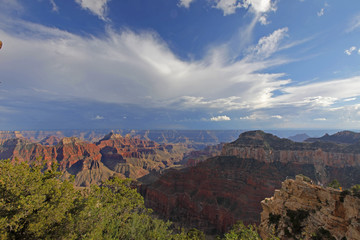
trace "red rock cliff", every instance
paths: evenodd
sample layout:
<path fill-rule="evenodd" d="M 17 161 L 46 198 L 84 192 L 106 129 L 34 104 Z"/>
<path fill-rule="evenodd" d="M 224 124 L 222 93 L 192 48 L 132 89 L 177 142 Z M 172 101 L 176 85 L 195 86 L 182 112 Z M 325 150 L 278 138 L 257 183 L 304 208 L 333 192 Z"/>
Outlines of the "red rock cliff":
<path fill-rule="evenodd" d="M 260 201 L 266 197 L 271 196 L 275 188 L 279 188 L 282 182 L 288 177 L 293 177 L 298 174 L 303 174 L 315 180 L 325 184 L 334 178 L 338 179 L 343 186 L 347 187 L 360 182 L 360 170 L 358 156 L 360 150 L 351 146 L 323 143 L 295 143 L 286 139 L 281 139 L 269 134 L 259 131 L 255 131 L 241 134 L 238 140 L 223 147 L 222 156 L 209 159 L 195 166 L 184 169 L 170 171 L 161 176 L 155 181 L 142 186 L 142 193 L 145 198 L 146 205 L 164 217 L 187 224 L 188 226 L 197 227 L 209 233 L 214 232 L 222 232 L 226 230 L 237 220 L 241 220 L 247 223 L 259 223 L 261 207 Z"/>

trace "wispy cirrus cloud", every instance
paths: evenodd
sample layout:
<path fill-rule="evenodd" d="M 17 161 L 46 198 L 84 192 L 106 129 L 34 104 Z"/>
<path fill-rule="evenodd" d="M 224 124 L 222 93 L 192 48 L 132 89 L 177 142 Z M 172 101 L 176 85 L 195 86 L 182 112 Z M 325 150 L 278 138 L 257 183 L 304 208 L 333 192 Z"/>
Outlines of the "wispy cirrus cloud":
<path fill-rule="evenodd" d="M 50 0 L 50 3 L 52 7 L 52 11 L 54 12 L 58 12 L 59 10 L 59 8 L 55 2 L 55 0 Z"/>
<path fill-rule="evenodd" d="M 255 46 L 249 48 L 247 55 L 236 60 L 225 51 L 226 46 L 213 46 L 202 59 L 195 61 L 182 59 L 175 55 L 168 46 L 155 32 L 149 31 L 135 33 L 129 30 L 117 31 L 110 29 L 101 37 L 84 37 L 58 29 L 22 21 L 6 21 L 0 23 L 0 33 L 7 46 L 2 53 L 3 61 L 0 67 L 0 76 L 7 91 L 2 93 L 2 98 L 19 97 L 35 97 L 45 100 L 64 100 L 71 102 L 80 99 L 84 101 L 115 104 L 117 105 L 130 104 L 144 108 L 153 108 L 191 110 L 196 109 L 213 114 L 209 116 L 231 116 L 228 112 L 224 115 L 221 111 L 245 111 L 250 114 L 244 115 L 242 120 L 260 119 L 285 121 L 287 113 L 294 112 L 319 111 L 330 111 L 337 102 L 360 96 L 360 76 L 350 78 L 329 80 L 318 83 L 295 85 L 282 72 L 274 73 L 267 69 L 290 62 L 285 58 L 273 56 L 290 43 L 282 44 L 288 33 L 288 28 L 279 28 L 268 35 L 260 38 Z M 354 107 L 347 111 L 356 111 Z M 277 91 L 283 94 L 273 94 Z M 275 113 L 265 113 L 269 110 Z"/>
<path fill-rule="evenodd" d="M 351 32 L 355 30 L 360 28 L 360 14 L 359 14 L 355 16 L 354 16 L 351 21 L 350 20 L 349 26 L 346 30 L 346 32 Z"/>
<path fill-rule="evenodd" d="M 240 117 L 240 120 L 261 120 L 278 119 L 282 119 L 284 118 L 280 115 L 272 115 L 270 116 L 266 114 L 259 112 L 255 112 L 250 115 L 242 117 Z"/>
<path fill-rule="evenodd" d="M 195 0 L 179 0 L 178 6 L 179 5 L 181 7 L 189 8 L 191 3 Z"/>
<path fill-rule="evenodd" d="M 89 11 L 93 14 L 98 16 L 101 20 L 106 21 L 107 21 L 106 14 L 107 16 L 107 5 L 110 0 L 75 0 L 75 2 L 79 4 L 82 8 Z"/>
<path fill-rule="evenodd" d="M 288 28 L 283 28 L 279 29 L 274 31 L 274 32 L 267 36 L 262 37 L 258 42 L 258 44 L 253 48 L 254 54 L 258 57 L 263 58 L 267 58 L 269 57 L 279 49 L 280 44 L 281 40 L 287 36 Z"/>
<path fill-rule="evenodd" d="M 201 107 L 214 109 L 221 108 L 232 109 L 264 107 L 272 96 L 271 92 L 289 83 L 288 79 L 282 81 L 283 73 L 259 73 L 268 67 L 283 64 L 285 60 L 279 59 L 264 60 L 260 55 L 267 58 L 276 51 L 276 39 L 281 40 L 282 36 L 276 31 L 266 40 L 259 41 L 256 53 L 260 56 L 256 59 L 246 58 L 231 63 L 226 55 L 217 54 L 219 49 L 214 48 L 200 61 L 184 61 L 177 57 L 155 32 L 144 32 L 137 34 L 131 31 L 117 32 L 109 29 L 103 37 L 83 37 L 54 28 L 45 27 L 40 25 L 20 21 L 11 23 L 28 33 L 25 38 L 21 33 L 11 33 L 10 23 L 2 23 L 8 26 L 10 32 L 0 30 L 4 40 L 8 43 L 9 50 L 3 53 L 7 55 L 6 60 L 0 67 L 2 79 L 11 78 L 16 79 L 6 85 L 19 94 L 35 94 L 33 89 L 42 89 L 42 96 L 52 98 L 81 98 L 103 102 L 122 104 L 129 103 L 161 107 L 167 107 L 175 104 L 184 108 L 194 108 Z M 21 65 L 22 71 L 15 71 Z M 17 61 L 21 55 L 22 62 Z"/>

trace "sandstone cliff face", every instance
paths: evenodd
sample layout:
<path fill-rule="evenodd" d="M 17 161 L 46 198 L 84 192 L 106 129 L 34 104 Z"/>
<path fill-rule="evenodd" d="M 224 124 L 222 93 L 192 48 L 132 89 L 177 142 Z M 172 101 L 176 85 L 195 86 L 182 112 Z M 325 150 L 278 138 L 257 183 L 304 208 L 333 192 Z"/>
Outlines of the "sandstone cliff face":
<path fill-rule="evenodd" d="M 61 138 L 54 136 L 48 136 L 46 137 L 39 142 L 41 145 L 45 145 L 52 146 L 57 145 L 61 140 Z"/>
<path fill-rule="evenodd" d="M 189 150 L 182 146 L 176 146 L 169 144 L 159 144 L 152 141 L 141 140 L 137 138 L 133 138 L 129 136 L 123 137 L 121 135 L 110 133 L 96 144 L 81 140 L 74 137 L 66 137 L 59 140 L 54 137 L 47 138 L 43 140 L 44 145 L 22 138 L 9 139 L 0 144 L 0 159 L 7 159 L 23 161 L 34 164 L 38 161 L 46 161 L 48 166 L 55 162 L 59 164 L 60 170 L 66 174 L 64 176 L 75 175 L 75 184 L 79 186 L 85 186 L 105 180 L 114 175 L 122 177 L 130 177 L 135 179 L 143 176 L 154 170 L 157 171 L 173 165 L 181 160 L 184 153 Z M 60 141 L 54 146 L 55 141 Z"/>
<path fill-rule="evenodd" d="M 7 140 L 12 139 L 19 138 L 23 139 L 25 137 L 18 131 L 0 131 L 0 144 L 4 143 Z"/>
<path fill-rule="evenodd" d="M 144 140 L 137 138 L 130 137 L 129 135 L 123 137 L 119 134 L 110 133 L 97 143 L 97 146 L 101 149 L 100 151 L 102 155 L 102 162 L 110 169 L 135 179 L 143 176 L 154 170 L 157 171 L 173 166 L 175 163 L 179 163 L 183 157 L 184 153 L 189 150 L 180 145 L 164 144 L 159 144 L 153 141 Z"/>
<path fill-rule="evenodd" d="M 342 186 L 347 187 L 360 183 L 359 149 L 352 152 L 353 146 L 339 145 L 332 143 L 296 143 L 286 139 L 281 139 L 261 131 L 254 131 L 241 134 L 236 141 L 224 145 L 221 156 L 209 159 L 195 166 L 184 169 L 170 171 L 142 186 L 142 192 L 147 206 L 152 208 L 161 215 L 167 218 L 184 223 L 190 226 L 199 228 L 209 233 L 214 232 L 222 232 L 226 230 L 237 220 L 241 220 L 247 223 L 259 223 L 261 210 L 260 201 L 264 198 L 272 195 L 275 188 L 279 188 L 282 182 L 288 177 L 294 177 L 298 174 L 303 174 L 321 183 L 326 184 L 335 178 L 339 180 Z"/>
<path fill-rule="evenodd" d="M 360 200 L 359 196 L 354 196 L 350 192 L 337 190 L 330 188 L 325 188 L 306 181 L 301 176 L 297 176 L 295 180 L 289 179 L 283 182 L 280 190 L 276 190 L 274 196 L 266 199 L 261 202 L 263 210 L 261 214 L 261 220 L 260 229 L 261 235 L 265 240 L 269 235 L 269 233 L 273 232 L 282 239 L 346 239 L 351 240 L 360 239 Z"/>
<path fill-rule="evenodd" d="M 359 182 L 360 178 L 355 176 L 352 179 L 348 178 L 343 170 L 346 169 L 346 172 L 353 171 L 360 173 L 360 144 L 356 143 L 352 145 L 340 145 L 333 143 L 324 143 L 320 142 L 310 143 L 296 143 L 286 139 L 281 139 L 275 136 L 259 131 L 254 131 L 241 134 L 238 140 L 224 145 L 221 155 L 226 156 L 237 156 L 243 158 L 253 158 L 259 161 L 271 163 L 276 162 L 286 163 L 291 162 L 298 164 L 309 164 L 314 165 L 316 172 L 315 180 L 325 184 L 336 178 L 341 179 L 343 185 L 348 187 Z"/>
<path fill-rule="evenodd" d="M 186 166 L 194 166 L 201 162 L 206 160 L 206 159 L 220 155 L 224 144 L 222 143 L 220 144 L 215 145 L 211 146 L 208 146 L 205 148 L 201 150 L 192 151 L 186 154 L 185 155 L 182 160 L 181 163 Z"/>
<path fill-rule="evenodd" d="M 241 220 L 247 223 L 259 223 L 261 207 L 260 201 L 266 197 L 271 196 L 274 190 L 280 187 L 281 181 L 288 176 L 293 176 L 298 173 L 302 172 L 310 176 L 315 176 L 315 168 L 311 165 L 304 164 L 299 166 L 292 163 L 267 163 L 251 159 L 243 159 L 235 157 L 225 156 L 211 158 L 195 166 L 178 170 L 173 169 L 166 172 L 154 182 L 148 185 L 142 185 L 141 192 L 145 199 L 145 204 L 159 214 L 174 221 L 178 221 L 189 226 L 198 228 L 208 233 L 219 233 L 227 231 L 237 220 Z"/>

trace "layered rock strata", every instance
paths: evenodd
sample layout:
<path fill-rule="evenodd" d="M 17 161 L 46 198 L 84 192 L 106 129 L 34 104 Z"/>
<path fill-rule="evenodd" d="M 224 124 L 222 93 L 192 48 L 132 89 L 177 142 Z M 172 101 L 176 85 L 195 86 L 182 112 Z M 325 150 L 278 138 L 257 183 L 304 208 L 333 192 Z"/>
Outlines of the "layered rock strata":
<path fill-rule="evenodd" d="M 265 198 L 271 196 L 273 191 L 281 186 L 281 182 L 298 174 L 303 174 L 308 176 L 316 182 L 324 185 L 336 178 L 345 187 L 349 187 L 360 182 L 360 148 L 356 148 L 352 145 L 340 145 L 332 143 L 297 143 L 259 131 L 242 133 L 236 141 L 224 145 L 221 156 L 208 159 L 193 167 L 177 170 L 171 170 L 147 183 L 142 186 L 141 190 L 147 206 L 152 208 L 159 214 L 166 218 L 184 223 L 188 226 L 199 228 L 209 233 L 226 231 L 235 221 L 241 220 L 247 223 L 259 223 L 261 208 L 260 201 Z"/>
<path fill-rule="evenodd" d="M 360 239 L 360 196 L 352 194 L 349 190 L 343 191 L 327 188 L 312 184 L 308 179 L 298 175 L 295 180 L 289 179 L 283 182 L 280 190 L 275 190 L 274 197 L 264 199 L 261 203 L 263 209 L 261 216 L 260 232 L 263 239 L 267 239 L 270 232 L 283 239 L 346 239 L 351 240 Z"/>
<path fill-rule="evenodd" d="M 189 150 L 181 146 L 176 146 L 169 144 L 159 144 L 152 141 L 142 140 L 128 136 L 124 137 L 118 134 L 110 133 L 97 143 L 92 143 L 73 137 L 60 139 L 60 141 L 54 137 L 47 138 L 43 140 L 44 145 L 36 143 L 24 138 L 16 138 L 7 140 L 0 144 L 0 159 L 9 159 L 27 162 L 32 165 L 46 162 L 49 168 L 53 163 L 58 163 L 61 171 L 65 173 L 65 176 L 75 175 L 75 184 L 79 186 L 86 186 L 103 181 L 114 175 L 125 177 L 138 178 L 147 174 L 151 171 L 158 171 L 172 166 L 176 163 L 181 161 L 184 153 Z"/>

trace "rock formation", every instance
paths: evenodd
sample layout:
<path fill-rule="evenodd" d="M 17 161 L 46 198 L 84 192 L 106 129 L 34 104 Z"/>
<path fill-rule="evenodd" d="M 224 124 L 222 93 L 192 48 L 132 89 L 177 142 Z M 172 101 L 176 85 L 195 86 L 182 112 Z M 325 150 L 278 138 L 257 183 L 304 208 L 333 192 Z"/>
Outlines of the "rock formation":
<path fill-rule="evenodd" d="M 259 161 L 272 163 L 276 162 L 287 163 L 292 162 L 298 164 L 307 164 L 314 165 L 316 172 L 315 180 L 325 184 L 336 178 L 345 186 L 349 187 L 360 182 L 360 176 L 348 176 L 354 174 L 360 170 L 360 142 L 352 144 L 337 144 L 330 142 L 324 142 L 304 143 L 294 142 L 288 139 L 281 139 L 273 135 L 265 133 L 261 131 L 251 131 L 241 134 L 236 141 L 224 145 L 222 152 L 222 156 L 236 156 L 242 158 L 252 158 Z"/>
<path fill-rule="evenodd" d="M 173 169 L 145 184 L 140 188 L 147 206 L 152 208 L 159 214 L 166 218 L 184 223 L 192 227 L 197 227 L 209 233 L 226 231 L 236 220 L 241 220 L 247 223 L 259 223 L 261 208 L 260 201 L 266 197 L 271 196 L 274 190 L 281 187 L 281 182 L 288 177 L 294 177 L 298 174 L 304 174 L 321 183 L 325 184 L 336 178 L 345 188 L 360 183 L 360 150 L 349 145 L 339 145 L 332 143 L 297 143 L 268 134 L 261 131 L 252 131 L 241 134 L 236 141 L 224 145 L 221 156 L 208 159 L 193 167 L 177 170 Z"/>
<path fill-rule="evenodd" d="M 199 163 L 193 167 L 184 168 L 179 170 L 173 169 L 167 171 L 151 184 L 141 186 L 141 192 L 145 199 L 146 206 L 152 208 L 155 212 L 168 219 L 179 222 L 192 227 L 196 227 L 208 233 L 219 233 L 227 231 L 237 220 L 241 220 L 247 223 L 260 223 L 261 200 L 272 195 L 273 191 L 280 186 L 282 180 L 301 172 L 311 176 L 315 176 L 315 168 L 311 165 L 304 164 L 300 165 L 292 163 L 267 163 L 258 161 L 254 159 L 245 159 L 228 156 L 218 156 Z"/>
<path fill-rule="evenodd" d="M 6 139 L 16 138 L 15 134 L 21 134 L 26 138 L 36 142 L 38 142 L 49 136 L 55 136 L 61 139 L 65 137 L 76 137 L 82 140 L 93 142 L 96 142 L 102 139 L 105 134 L 112 132 L 116 134 L 127 135 L 139 138 L 143 140 L 154 141 L 158 143 L 173 144 L 183 144 L 190 148 L 201 149 L 209 145 L 213 145 L 221 143 L 234 141 L 242 131 L 240 130 L 121 130 L 100 129 L 96 130 L 77 130 L 45 131 L 0 131 L 0 139 L 8 140 Z M 1 138 L 2 135 L 5 138 Z"/>
<path fill-rule="evenodd" d="M 194 166 L 201 162 L 206 160 L 206 159 L 220 155 L 224 144 L 222 143 L 220 144 L 208 146 L 205 148 L 201 150 L 198 150 L 192 151 L 184 155 L 183 160 L 182 159 L 181 163 L 186 166 Z"/>
<path fill-rule="evenodd" d="M 341 144 L 343 143 L 348 144 L 354 144 L 360 141 L 360 133 L 358 133 L 350 131 L 342 131 L 332 135 L 326 134 L 322 137 L 318 138 L 309 138 L 305 141 L 308 142 L 331 142 Z"/>
<path fill-rule="evenodd" d="M 85 186 L 105 180 L 114 175 L 125 177 L 138 178 L 147 174 L 151 171 L 158 171 L 172 166 L 181 161 L 183 154 L 190 150 L 181 145 L 161 144 L 128 136 L 124 137 L 118 134 L 110 133 L 97 143 L 91 143 L 75 137 L 67 137 L 63 138 L 59 141 L 56 137 L 51 137 L 44 139 L 43 144 L 33 142 L 24 138 L 17 138 L 9 139 L 0 144 L 0 159 L 8 159 L 28 162 L 30 164 L 38 164 L 38 162 L 46 162 L 49 168 L 54 162 L 58 163 L 61 171 L 65 173 L 65 176 L 75 175 L 75 184 L 79 186 Z M 56 140 L 58 142 L 55 146 Z"/>
<path fill-rule="evenodd" d="M 295 180 L 289 179 L 283 182 L 280 190 L 275 190 L 274 197 L 264 199 L 261 203 L 263 209 L 261 216 L 260 232 L 263 239 L 267 239 L 269 233 L 273 233 L 282 239 L 332 239 L 336 240 L 347 239 L 360 239 L 360 196 L 358 193 L 354 194 L 348 190 L 343 191 L 327 188 L 312 184 L 308 178 L 301 176 L 296 176 Z"/>
<path fill-rule="evenodd" d="M 303 142 L 307 139 L 311 137 L 304 133 L 302 134 L 297 134 L 293 136 L 290 136 L 287 138 L 295 142 Z"/>
<path fill-rule="evenodd" d="M 46 137 L 39 142 L 42 145 L 46 145 L 50 146 L 57 145 L 61 140 L 61 138 L 54 136 L 48 136 Z"/>

